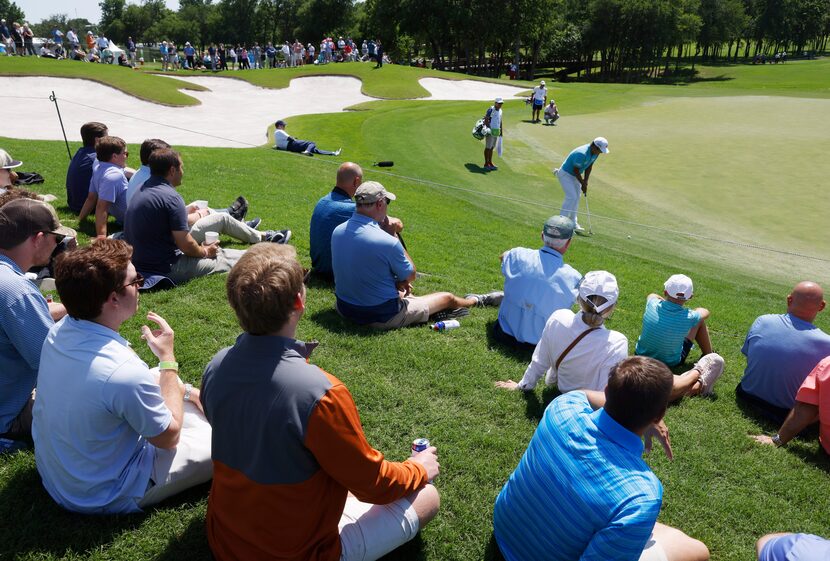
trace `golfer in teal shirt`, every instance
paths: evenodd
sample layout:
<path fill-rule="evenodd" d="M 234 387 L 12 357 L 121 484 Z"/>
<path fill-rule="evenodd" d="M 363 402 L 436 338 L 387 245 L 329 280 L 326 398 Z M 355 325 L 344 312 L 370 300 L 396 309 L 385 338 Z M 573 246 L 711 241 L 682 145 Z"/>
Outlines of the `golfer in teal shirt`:
<path fill-rule="evenodd" d="M 598 137 L 590 143 L 576 148 L 570 153 L 560 167 L 553 171 L 558 178 L 564 192 L 564 199 L 561 206 L 561 215 L 571 218 L 576 224 L 576 232 L 584 231 L 577 221 L 577 211 L 579 202 L 580 190 L 587 196 L 588 182 L 593 164 L 601 153 L 609 153 L 608 142 L 604 137 Z"/>

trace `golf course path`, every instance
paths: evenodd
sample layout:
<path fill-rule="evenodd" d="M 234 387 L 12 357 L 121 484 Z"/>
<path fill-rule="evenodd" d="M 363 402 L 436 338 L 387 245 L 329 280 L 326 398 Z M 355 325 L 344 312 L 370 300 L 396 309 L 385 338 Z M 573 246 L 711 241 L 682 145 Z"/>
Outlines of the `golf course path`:
<path fill-rule="evenodd" d="M 0 77 L 0 88 L 17 96 L 0 103 L 0 122 L 4 123 L 0 134 L 14 138 L 41 140 L 60 140 L 62 135 L 54 104 L 48 100 L 52 91 L 56 93 L 67 137 L 75 141 L 80 140 L 79 127 L 87 121 L 100 121 L 109 124 L 111 134 L 124 138 L 127 142 L 138 143 L 149 137 L 160 137 L 173 144 L 235 148 L 263 145 L 267 127 L 277 119 L 300 115 L 340 112 L 351 106 L 376 99 L 361 93 L 361 81 L 355 78 L 339 76 L 316 76 L 293 79 L 289 87 L 282 89 L 261 88 L 244 81 L 213 77 L 176 77 L 181 80 L 207 87 L 211 91 L 187 91 L 201 103 L 190 107 L 168 107 L 144 101 L 102 84 L 86 80 L 46 77 Z M 508 98 L 523 89 L 471 80 L 455 81 L 436 79 L 424 79 L 420 82 L 432 93 L 431 99 L 442 100 L 460 99 L 483 100 L 500 95 Z"/>

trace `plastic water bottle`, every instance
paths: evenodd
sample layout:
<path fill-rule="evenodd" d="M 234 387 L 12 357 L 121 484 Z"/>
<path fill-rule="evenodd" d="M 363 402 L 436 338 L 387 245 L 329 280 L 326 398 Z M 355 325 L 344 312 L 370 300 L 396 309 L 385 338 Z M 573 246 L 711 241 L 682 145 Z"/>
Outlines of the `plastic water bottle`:
<path fill-rule="evenodd" d="M 440 321 L 433 324 L 429 326 L 432 330 L 440 332 L 448 331 L 460 327 L 460 321 L 453 319 L 452 320 Z"/>

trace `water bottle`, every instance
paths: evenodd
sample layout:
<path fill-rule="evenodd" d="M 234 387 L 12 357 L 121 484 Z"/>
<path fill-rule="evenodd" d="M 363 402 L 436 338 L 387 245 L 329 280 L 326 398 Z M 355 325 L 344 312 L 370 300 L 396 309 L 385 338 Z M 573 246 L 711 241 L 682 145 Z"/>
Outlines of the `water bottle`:
<path fill-rule="evenodd" d="M 448 331 L 460 327 L 460 321 L 453 319 L 452 320 L 440 321 L 433 324 L 429 326 L 432 330 L 440 332 Z"/>

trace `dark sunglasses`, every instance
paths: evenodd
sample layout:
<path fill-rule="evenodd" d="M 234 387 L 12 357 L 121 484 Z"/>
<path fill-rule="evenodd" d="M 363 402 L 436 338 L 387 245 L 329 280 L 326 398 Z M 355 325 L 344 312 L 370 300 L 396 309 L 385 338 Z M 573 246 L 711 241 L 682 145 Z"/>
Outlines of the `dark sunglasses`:
<path fill-rule="evenodd" d="M 67 237 L 66 235 L 50 231 L 44 231 L 40 233 L 49 234 L 50 234 L 54 236 L 56 240 L 56 243 L 59 244 Z"/>

